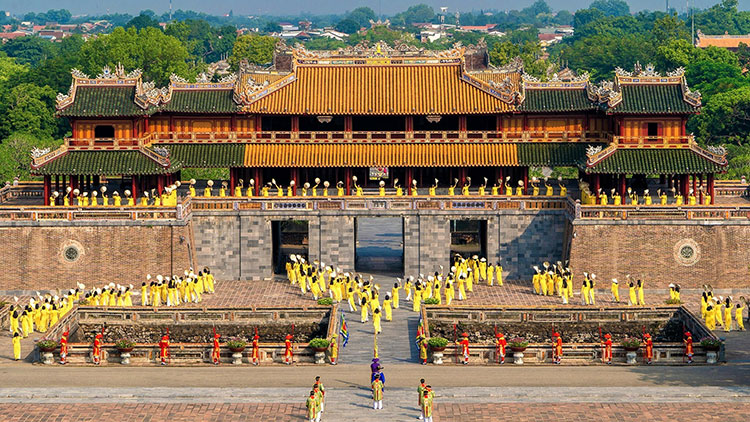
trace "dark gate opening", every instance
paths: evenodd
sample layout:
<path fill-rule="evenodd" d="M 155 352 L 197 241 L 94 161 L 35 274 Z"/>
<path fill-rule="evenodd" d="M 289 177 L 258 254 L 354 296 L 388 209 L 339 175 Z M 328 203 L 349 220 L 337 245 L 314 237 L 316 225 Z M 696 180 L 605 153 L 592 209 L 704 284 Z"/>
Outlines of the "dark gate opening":
<path fill-rule="evenodd" d="M 487 220 L 450 220 L 451 239 L 450 252 L 450 263 L 455 255 L 458 254 L 467 259 L 474 255 L 481 257 L 486 257 Z"/>
<path fill-rule="evenodd" d="M 399 217 L 377 217 L 375 218 L 356 218 L 355 223 L 355 271 L 362 272 L 394 274 L 403 274 L 404 267 L 403 242 L 403 219 Z"/>
<path fill-rule="evenodd" d="M 306 260 L 308 260 L 309 246 L 309 234 L 308 221 L 304 220 L 285 220 L 281 221 L 271 221 L 272 235 L 272 244 L 274 271 L 277 274 L 286 274 L 285 265 L 288 260 L 290 255 L 300 255 Z"/>

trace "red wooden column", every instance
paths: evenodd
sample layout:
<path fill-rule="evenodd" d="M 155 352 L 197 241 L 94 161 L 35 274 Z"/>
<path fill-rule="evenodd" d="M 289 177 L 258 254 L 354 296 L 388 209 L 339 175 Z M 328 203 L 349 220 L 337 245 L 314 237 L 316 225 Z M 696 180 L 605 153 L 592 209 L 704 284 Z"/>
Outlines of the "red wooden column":
<path fill-rule="evenodd" d="M 229 195 L 227 196 L 234 196 L 236 173 L 235 168 L 230 167 L 229 172 L 230 178 Z"/>
<path fill-rule="evenodd" d="M 524 190 L 527 190 L 528 188 L 528 177 L 529 169 L 528 167 L 524 167 L 523 170 L 523 176 L 524 186 Z"/>
<path fill-rule="evenodd" d="M 598 173 L 593 175 L 594 176 L 593 185 L 593 190 L 592 192 L 595 197 L 598 197 L 598 193 L 600 188 L 600 176 Z"/>
<path fill-rule="evenodd" d="M 686 200 L 689 193 L 689 175 L 685 174 L 686 175 L 682 175 L 682 179 L 681 183 L 682 193 L 683 196 Z"/>
<path fill-rule="evenodd" d="M 164 189 L 164 176 L 162 175 L 158 175 L 157 178 L 157 195 L 161 195 Z"/>
<path fill-rule="evenodd" d="M 621 173 L 620 178 L 620 195 L 622 199 L 622 201 L 623 205 L 626 201 L 625 201 L 627 189 L 626 184 L 626 175 Z"/>
<path fill-rule="evenodd" d="M 695 195 L 697 192 L 697 177 L 694 173 L 692 176 L 691 174 L 692 180 L 692 188 Z"/>
<path fill-rule="evenodd" d="M 707 174 L 707 179 L 708 191 L 711 196 L 711 205 L 713 205 L 715 200 L 714 183 L 714 174 L 712 173 Z"/>
<path fill-rule="evenodd" d="M 344 175 L 345 181 L 344 179 L 345 189 L 345 195 L 351 195 L 351 192 L 352 172 L 351 168 L 346 168 L 344 171 Z"/>
<path fill-rule="evenodd" d="M 703 175 L 702 173 L 695 176 L 698 178 L 699 184 L 701 188 L 705 188 L 704 184 L 703 183 Z M 703 189 L 700 189 L 702 190 L 698 193 L 699 197 L 698 201 L 699 205 L 702 205 L 704 200 Z"/>
<path fill-rule="evenodd" d="M 49 198 L 51 195 L 51 176 L 49 175 L 45 175 L 44 178 L 44 190 L 43 203 L 44 205 L 48 205 Z"/>
<path fill-rule="evenodd" d="M 297 194 L 297 189 L 300 182 L 299 181 L 299 169 L 294 167 L 291 171 L 291 180 L 294 180 L 295 184 L 293 187 L 292 192 L 293 190 L 293 195 L 296 196 Z"/>
<path fill-rule="evenodd" d="M 262 177 L 262 173 L 261 173 L 259 168 L 256 168 L 252 171 L 254 172 L 255 186 L 255 196 L 259 196 L 260 194 L 261 185 L 263 184 Z"/>
<path fill-rule="evenodd" d="M 131 194 L 135 201 L 138 198 L 137 193 L 138 195 L 137 188 L 137 178 L 134 174 L 131 179 Z"/>

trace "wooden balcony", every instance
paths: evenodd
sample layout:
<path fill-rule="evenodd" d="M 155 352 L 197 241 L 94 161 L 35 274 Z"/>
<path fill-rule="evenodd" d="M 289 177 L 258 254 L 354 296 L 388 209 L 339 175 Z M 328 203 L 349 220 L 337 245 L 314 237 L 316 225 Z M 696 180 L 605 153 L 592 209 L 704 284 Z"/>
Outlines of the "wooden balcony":
<path fill-rule="evenodd" d="M 630 147 L 635 148 L 643 148 L 656 147 L 660 148 L 669 147 L 688 147 L 695 144 L 694 135 L 676 136 L 678 137 L 669 136 L 617 136 L 609 134 L 607 139 L 612 143 L 621 148 L 626 148 Z"/>
<path fill-rule="evenodd" d="M 164 143 L 326 143 L 376 143 L 380 142 L 427 143 L 437 143 L 470 142 L 474 143 L 523 142 L 608 142 L 608 136 L 606 132 L 529 131 L 521 132 L 473 131 L 459 131 L 389 131 L 315 132 L 265 131 L 255 132 L 209 132 L 205 133 L 185 132 L 150 133 L 151 142 Z"/>
<path fill-rule="evenodd" d="M 66 138 L 65 143 L 70 149 L 83 150 L 107 150 L 128 149 L 132 149 L 149 143 L 152 135 L 148 134 L 139 138 L 92 138 L 88 139 L 74 138 Z"/>

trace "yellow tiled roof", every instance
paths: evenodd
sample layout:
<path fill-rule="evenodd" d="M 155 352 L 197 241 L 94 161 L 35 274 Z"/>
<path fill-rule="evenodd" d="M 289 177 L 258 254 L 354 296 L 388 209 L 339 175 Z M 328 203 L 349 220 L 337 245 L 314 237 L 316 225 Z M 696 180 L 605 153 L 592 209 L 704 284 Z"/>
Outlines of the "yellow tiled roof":
<path fill-rule="evenodd" d="M 325 115 L 360 114 L 400 115 L 413 114 L 480 114 L 514 110 L 511 105 L 463 80 L 461 66 L 457 63 L 450 64 L 398 65 L 316 66 L 299 65 L 296 69 L 295 81 L 264 96 L 243 108 L 245 112 L 272 114 L 302 114 Z"/>
<path fill-rule="evenodd" d="M 510 166 L 519 165 L 517 144 L 430 144 L 426 145 L 386 144 L 345 145 L 340 144 L 293 145 L 281 144 L 250 144 L 245 147 L 244 167 L 338 167 L 411 166 L 432 167 L 455 166 Z"/>

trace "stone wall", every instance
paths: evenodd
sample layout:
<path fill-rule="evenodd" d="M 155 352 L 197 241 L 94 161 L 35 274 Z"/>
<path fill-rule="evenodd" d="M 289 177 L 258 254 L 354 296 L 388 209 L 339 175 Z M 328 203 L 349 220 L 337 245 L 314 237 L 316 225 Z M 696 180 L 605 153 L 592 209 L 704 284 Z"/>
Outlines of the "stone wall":
<path fill-rule="evenodd" d="M 355 221 L 357 217 L 394 217 L 393 213 L 386 214 L 370 210 L 340 212 L 259 211 L 200 211 L 193 216 L 195 230 L 197 260 L 203 265 L 211 267 L 214 274 L 219 278 L 251 280 L 272 276 L 272 248 L 271 221 L 295 219 L 308 221 L 309 259 L 340 267 L 345 271 L 353 271 L 355 267 Z M 491 262 L 501 261 L 507 278 L 525 278 L 531 271 L 530 267 L 547 260 L 552 262 L 563 259 L 563 249 L 567 219 L 563 210 L 510 210 L 465 212 L 460 210 L 410 210 L 399 213 L 404 222 L 404 274 L 409 275 L 434 273 L 442 264 L 446 272 L 450 266 L 450 220 L 467 218 L 487 221 L 487 255 Z"/>
<path fill-rule="evenodd" d="M 705 283 L 717 288 L 750 288 L 750 225 L 742 222 L 684 221 L 616 221 L 596 222 L 576 220 L 573 224 L 570 251 L 571 267 L 576 274 L 586 271 L 595 273 L 602 283 L 608 283 L 611 278 L 617 278 L 623 286 L 627 274 L 644 280 L 646 288 L 666 288 L 668 283 L 677 282 L 684 288 L 701 288 Z"/>
<path fill-rule="evenodd" d="M 0 223 L 0 236 L 3 240 L 0 244 L 0 272 L 3 276 L 0 290 L 37 290 L 74 288 L 77 281 L 89 286 L 100 285 L 106 282 L 140 285 L 147 274 L 171 274 L 180 273 L 195 263 L 192 251 L 192 228 L 190 222 L 134 221 L 89 222 L 79 221 L 21 222 L 10 221 Z"/>

